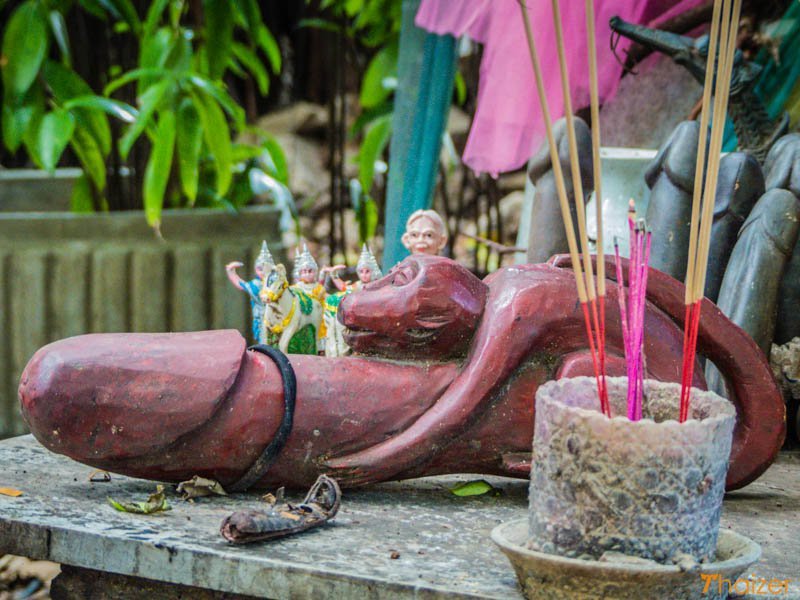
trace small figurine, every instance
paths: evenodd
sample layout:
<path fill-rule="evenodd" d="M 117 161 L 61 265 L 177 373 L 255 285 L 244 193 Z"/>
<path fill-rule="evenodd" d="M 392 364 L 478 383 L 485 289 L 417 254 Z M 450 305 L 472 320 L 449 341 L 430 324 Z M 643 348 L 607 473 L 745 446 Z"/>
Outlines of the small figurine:
<path fill-rule="evenodd" d="M 260 299 L 265 306 L 262 324 L 262 339 L 278 340 L 271 345 L 276 345 L 282 352 L 294 354 L 317 354 L 320 348 L 320 331 L 322 327 L 322 303 L 304 291 L 299 284 L 289 286 L 284 265 L 278 264 L 269 274 L 260 293 Z"/>
<path fill-rule="evenodd" d="M 324 302 L 326 293 L 323 285 L 318 279 L 319 268 L 314 258 L 309 251 L 306 245 L 304 244 L 302 253 L 296 256 L 293 273 L 294 283 L 292 286 L 301 290 L 317 300 L 321 303 Z"/>
<path fill-rule="evenodd" d="M 411 214 L 406 223 L 406 230 L 401 239 L 404 246 L 413 254 L 419 254 L 438 255 L 447 243 L 448 239 L 446 226 L 439 214 L 432 210 L 418 210 Z"/>
<path fill-rule="evenodd" d="M 256 343 L 266 343 L 266 339 L 262 338 L 262 322 L 264 314 L 264 303 L 259 296 L 268 272 L 276 267 L 274 260 L 267 246 L 266 241 L 262 241 L 261 249 L 254 266 L 256 277 L 248 281 L 243 280 L 236 272 L 236 268 L 244 266 L 241 261 L 232 261 L 225 266 L 227 278 L 234 286 L 246 292 L 249 296 L 252 315 L 252 335 Z"/>
<path fill-rule="evenodd" d="M 345 282 L 338 276 L 338 272 L 345 265 L 338 265 L 323 268 L 322 272 L 330 272 L 332 282 L 340 291 L 330 295 L 325 299 L 323 316 L 326 332 L 325 355 L 329 357 L 343 356 L 350 353 L 350 349 L 344 339 L 344 326 L 337 320 L 338 307 L 343 297 L 351 292 L 359 291 L 367 284 L 381 277 L 382 273 L 373 254 L 364 243 L 356 268 L 359 281 L 352 283 Z"/>
<path fill-rule="evenodd" d="M 291 287 L 302 292 L 317 301 L 321 307 L 325 304 L 326 292 L 322 283 L 319 279 L 319 269 L 316 261 L 309 251 L 306 244 L 304 242 L 302 252 L 296 253 L 293 271 L 293 276 L 294 282 Z M 326 334 L 325 326 L 320 313 L 320 323 L 317 327 L 317 348 L 318 352 L 323 352 Z"/>
<path fill-rule="evenodd" d="M 380 268 L 373 254 L 366 244 L 363 244 L 360 256 L 356 268 L 358 281 L 352 283 L 344 281 L 338 276 L 338 271 L 346 268 L 345 265 L 338 265 L 322 268 L 321 273 L 330 273 L 333 285 L 341 292 L 362 290 L 363 286 L 381 277 L 382 273 Z"/>

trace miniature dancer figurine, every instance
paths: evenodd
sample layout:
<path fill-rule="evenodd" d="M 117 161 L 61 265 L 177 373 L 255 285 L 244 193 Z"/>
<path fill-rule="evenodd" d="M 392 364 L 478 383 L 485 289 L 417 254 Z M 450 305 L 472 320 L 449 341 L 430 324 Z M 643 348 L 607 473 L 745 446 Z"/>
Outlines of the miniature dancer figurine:
<path fill-rule="evenodd" d="M 321 303 L 323 303 L 326 295 L 324 287 L 318 280 L 318 265 L 304 243 L 303 252 L 296 256 L 293 273 L 295 283 L 291 286 L 301 290 Z"/>
<path fill-rule="evenodd" d="M 380 278 L 382 274 L 374 256 L 368 247 L 364 243 L 356 268 L 358 276 L 358 281 L 351 283 L 346 282 L 339 278 L 337 271 L 345 266 L 341 265 L 324 268 L 323 272 L 330 271 L 332 283 L 341 291 L 330 295 L 325 299 L 323 316 L 326 332 L 325 353 L 327 357 L 343 356 L 350 353 L 350 349 L 344 339 L 344 326 L 337 320 L 338 307 L 343 297 L 352 292 L 359 291 L 367 284 Z"/>
<path fill-rule="evenodd" d="M 262 337 L 263 329 L 261 325 L 263 319 L 265 306 L 260 297 L 260 293 L 267 275 L 276 266 L 273 258 L 267 246 L 266 241 L 262 241 L 261 249 L 254 266 L 256 277 L 248 281 L 243 280 L 236 272 L 236 268 L 244 266 L 242 262 L 236 261 L 228 263 L 225 267 L 228 279 L 234 286 L 246 292 L 250 299 L 252 318 L 252 335 L 255 343 L 267 343 Z"/>
<path fill-rule="evenodd" d="M 448 239 L 446 226 L 439 214 L 432 210 L 418 210 L 410 215 L 406 225 L 406 230 L 401 239 L 404 246 L 413 254 L 419 254 L 438 255 L 447 243 Z"/>
<path fill-rule="evenodd" d="M 302 292 L 318 302 L 320 307 L 324 307 L 326 296 L 325 288 L 318 278 L 319 270 L 317 263 L 309 251 L 306 244 L 304 244 L 302 253 L 296 255 L 293 272 L 295 283 L 290 287 Z M 320 324 L 317 331 L 317 348 L 318 352 L 323 352 L 326 336 L 325 324 L 320 314 Z"/>
<path fill-rule="evenodd" d="M 382 273 L 376 259 L 367 244 L 363 244 L 361 252 L 356 268 L 358 281 L 352 283 L 344 281 L 339 277 L 338 272 L 342 269 L 346 268 L 345 265 L 337 265 L 325 267 L 321 270 L 321 274 L 330 272 L 332 284 L 341 292 L 362 290 L 363 286 L 381 277 Z"/>

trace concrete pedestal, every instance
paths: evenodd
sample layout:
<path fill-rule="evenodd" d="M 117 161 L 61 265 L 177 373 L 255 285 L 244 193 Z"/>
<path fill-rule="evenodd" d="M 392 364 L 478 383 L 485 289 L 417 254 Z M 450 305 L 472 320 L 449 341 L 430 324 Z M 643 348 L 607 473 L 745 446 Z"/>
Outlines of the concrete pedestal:
<path fill-rule="evenodd" d="M 183 502 L 169 489 L 171 511 L 149 516 L 116 512 L 105 500 L 109 496 L 119 500 L 144 500 L 155 488 L 155 483 L 113 475 L 109 483 L 89 483 L 92 469 L 46 451 L 30 435 L 0 442 L 0 486 L 19 489 L 25 494 L 16 498 L 0 495 L 0 552 L 52 560 L 68 566 L 52 586 L 54 598 L 237 598 L 244 596 L 264 598 L 361 598 L 380 599 L 485 598 L 508 599 L 521 598 L 511 566 L 488 538 L 494 525 L 527 515 L 527 483 L 522 480 L 488 478 L 503 494 L 460 499 L 449 492 L 450 487 L 473 476 L 453 476 L 423 479 L 344 492 L 341 511 L 333 522 L 306 533 L 276 541 L 239 547 L 229 545 L 219 534 L 219 525 L 226 514 L 245 507 L 259 507 L 259 493 Z M 754 598 L 800 598 L 800 454 L 783 454 L 764 476 L 755 483 L 726 497 L 721 524 L 756 540 L 763 548 L 763 558 L 752 571 L 757 578 L 791 579 L 787 594 L 747 596 Z M 304 492 L 288 492 L 288 500 L 300 501 Z"/>

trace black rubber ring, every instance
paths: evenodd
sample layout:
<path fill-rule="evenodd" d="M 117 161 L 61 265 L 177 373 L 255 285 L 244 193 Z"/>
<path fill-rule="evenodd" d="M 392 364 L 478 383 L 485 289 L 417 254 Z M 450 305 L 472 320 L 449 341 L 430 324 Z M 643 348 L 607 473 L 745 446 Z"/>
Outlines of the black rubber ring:
<path fill-rule="evenodd" d="M 261 344 L 252 346 L 247 349 L 261 353 L 269 357 L 277 366 L 282 378 L 284 397 L 284 414 L 276 435 L 242 477 L 227 489 L 235 492 L 247 490 L 264 476 L 269 468 L 275 461 L 285 444 L 292 429 L 295 408 L 297 387 L 295 374 L 288 357 L 275 347 Z"/>

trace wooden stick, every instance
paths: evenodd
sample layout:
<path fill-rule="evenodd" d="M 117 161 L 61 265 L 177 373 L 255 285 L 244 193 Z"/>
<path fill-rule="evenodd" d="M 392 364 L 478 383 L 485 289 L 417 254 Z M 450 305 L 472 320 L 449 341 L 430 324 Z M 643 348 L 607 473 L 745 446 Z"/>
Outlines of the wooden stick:
<path fill-rule="evenodd" d="M 726 120 L 731 82 L 732 67 L 735 54 L 742 0 L 733 0 L 733 7 L 730 20 L 723 20 L 722 36 L 720 42 L 725 42 L 724 55 L 717 79 L 717 93 L 720 98 L 715 98 L 714 115 L 712 130 L 712 148 L 703 202 L 703 212 L 694 284 L 695 288 L 694 301 L 698 302 L 703 298 L 707 271 L 711 229 L 722 147 L 724 128 Z"/>
<path fill-rule="evenodd" d="M 688 412 L 696 351 L 696 346 L 701 306 L 706 278 L 711 229 L 723 136 L 730 90 L 732 66 L 735 53 L 739 19 L 741 8 L 741 0 L 728 0 L 722 0 L 720 20 L 719 47 L 714 94 L 714 112 L 702 200 L 702 213 L 698 234 L 699 240 L 694 255 L 694 261 L 687 264 L 687 297 L 692 306 L 689 322 L 685 325 L 684 340 L 685 354 L 684 358 L 679 421 L 684 422 L 688 416 Z M 691 277 L 688 270 L 692 270 Z"/>
<path fill-rule="evenodd" d="M 602 391 L 604 404 L 608 403 L 607 395 L 605 353 L 605 298 L 606 294 L 604 248 L 603 216 L 602 173 L 600 155 L 601 142 L 600 137 L 599 92 L 597 66 L 594 0 L 586 0 L 585 5 L 589 70 L 590 88 L 590 103 L 592 142 L 592 152 L 595 198 L 596 206 L 596 223 L 597 289 L 599 316 L 595 316 L 598 326 L 597 332 L 600 373 L 602 381 Z"/>
<path fill-rule="evenodd" d="M 586 0 L 585 6 L 588 43 L 590 90 L 590 104 L 593 159 L 594 183 L 596 206 L 597 236 L 596 242 L 597 266 L 597 294 L 601 297 L 606 296 L 605 281 L 605 263 L 601 258 L 604 254 L 603 238 L 602 191 L 602 177 L 600 155 L 600 134 L 599 98 L 596 47 L 594 0 Z"/>
<path fill-rule="evenodd" d="M 709 108 L 711 97 L 711 91 L 714 81 L 714 74 L 720 25 L 721 2 L 717 0 L 714 4 L 709 39 L 708 53 L 703 93 L 695 173 L 692 209 L 690 225 L 690 236 L 685 284 L 685 304 L 692 304 L 693 285 L 696 257 L 696 251 L 699 223 L 699 219 L 705 167 L 708 129 L 708 124 L 710 119 Z"/>
<path fill-rule="evenodd" d="M 579 300 L 584 305 L 587 301 L 587 292 L 581 268 L 581 263 L 578 253 L 576 239 L 564 181 L 564 177 L 552 128 L 551 115 L 541 72 L 540 63 L 533 36 L 527 9 L 523 1 L 519 1 L 520 5 L 538 94 L 541 106 L 544 125 L 549 148 L 559 202 L 565 227 L 573 271 L 575 276 Z"/>
<path fill-rule="evenodd" d="M 569 84 L 569 77 L 564 48 L 563 31 L 559 4 L 559 0 L 551 0 L 556 38 L 556 46 L 561 77 L 562 91 L 568 140 L 570 162 L 579 233 L 588 298 L 590 302 L 595 301 L 596 293 L 591 258 L 585 224 L 585 214 L 584 199 L 574 122 L 573 109 Z"/>
<path fill-rule="evenodd" d="M 572 177 L 578 229 L 581 247 L 588 300 L 591 306 L 591 311 L 584 311 L 592 317 L 592 326 L 587 325 L 587 332 L 590 336 L 590 346 L 601 405 L 602 413 L 610 415 L 605 387 L 605 378 L 602 373 L 602 368 L 598 370 L 598 363 L 604 366 L 604 360 L 595 355 L 595 348 L 600 357 L 603 352 L 603 345 L 600 336 L 601 327 L 597 308 L 595 283 L 593 273 L 593 268 L 586 227 L 584 199 L 577 144 L 568 70 L 565 54 L 562 21 L 560 11 L 559 0 L 552 0 L 552 5 L 556 44 L 561 79 L 570 162 L 570 169 Z M 592 342 L 596 335 L 596 344 Z"/>

